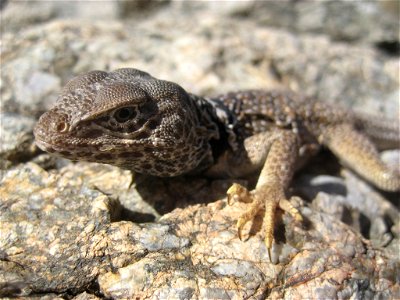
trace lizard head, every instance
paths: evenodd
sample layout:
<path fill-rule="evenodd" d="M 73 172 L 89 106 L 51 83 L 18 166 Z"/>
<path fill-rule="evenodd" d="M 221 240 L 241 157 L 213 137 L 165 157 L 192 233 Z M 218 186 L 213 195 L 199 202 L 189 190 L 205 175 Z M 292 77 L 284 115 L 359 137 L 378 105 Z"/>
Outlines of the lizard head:
<path fill-rule="evenodd" d="M 196 108 L 187 93 L 179 86 L 171 82 L 156 79 L 147 73 L 134 69 L 120 69 L 113 72 L 93 71 L 74 78 L 64 87 L 54 107 L 41 116 L 35 128 L 34 133 L 37 145 L 43 150 L 69 159 L 89 161 L 112 164 L 141 173 L 163 176 L 175 176 L 193 169 L 203 160 L 209 150 L 208 138 L 205 130 L 200 126 Z"/>

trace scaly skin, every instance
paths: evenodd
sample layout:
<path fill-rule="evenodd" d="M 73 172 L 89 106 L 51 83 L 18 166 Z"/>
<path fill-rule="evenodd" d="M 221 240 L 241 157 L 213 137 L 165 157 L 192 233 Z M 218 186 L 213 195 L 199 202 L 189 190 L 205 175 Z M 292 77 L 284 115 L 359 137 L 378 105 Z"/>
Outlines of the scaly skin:
<path fill-rule="evenodd" d="M 235 183 L 228 191 L 228 201 L 239 200 L 251 203 L 249 209 L 239 219 L 237 225 L 240 237 L 243 226 L 264 208 L 265 242 L 268 250 L 272 247 L 275 209 L 279 207 L 288 212 L 298 221 L 302 219 L 300 214 L 288 201 L 285 194 L 295 169 L 310 156 L 316 153 L 320 146 L 328 147 L 345 165 L 379 188 L 388 191 L 400 191 L 400 177 L 380 160 L 374 145 L 358 130 L 362 129 L 376 141 L 383 142 L 385 149 L 389 145 L 399 147 L 399 128 L 392 123 L 378 122 L 364 116 L 358 116 L 349 111 L 284 91 L 251 91 L 232 93 L 209 99 L 190 94 L 174 83 L 157 79 L 144 72 L 134 69 L 121 69 L 111 72 L 93 71 L 73 79 L 65 86 L 55 106 L 40 118 L 34 132 L 38 146 L 44 150 L 74 160 L 81 160 L 111 164 L 141 173 L 164 177 L 178 176 L 184 174 L 203 173 L 208 176 L 239 178 L 260 172 L 255 190 L 250 192 Z"/>

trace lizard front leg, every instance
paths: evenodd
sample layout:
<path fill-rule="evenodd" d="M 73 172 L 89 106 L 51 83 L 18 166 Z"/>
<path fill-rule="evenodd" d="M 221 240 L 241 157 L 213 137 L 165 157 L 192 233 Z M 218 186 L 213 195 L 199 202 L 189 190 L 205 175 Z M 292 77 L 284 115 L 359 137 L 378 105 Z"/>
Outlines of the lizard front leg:
<path fill-rule="evenodd" d="M 246 202 L 251 202 L 249 209 L 238 219 L 237 226 L 239 236 L 241 239 L 243 226 L 255 217 L 260 210 L 265 210 L 265 214 L 263 219 L 265 234 L 265 243 L 270 257 L 270 250 L 272 246 L 275 216 L 275 211 L 278 206 L 285 211 L 289 212 L 297 221 L 302 220 L 302 217 L 286 198 L 285 192 L 291 180 L 294 170 L 299 148 L 297 135 L 291 131 L 287 130 L 276 130 L 271 136 L 271 132 L 262 134 L 251 142 L 245 143 L 246 151 L 248 150 L 250 163 L 257 164 L 265 160 L 254 191 L 249 192 L 242 186 L 235 184 L 227 191 L 229 203 L 234 199 L 240 200 Z M 263 135 L 269 135 L 267 139 Z"/>

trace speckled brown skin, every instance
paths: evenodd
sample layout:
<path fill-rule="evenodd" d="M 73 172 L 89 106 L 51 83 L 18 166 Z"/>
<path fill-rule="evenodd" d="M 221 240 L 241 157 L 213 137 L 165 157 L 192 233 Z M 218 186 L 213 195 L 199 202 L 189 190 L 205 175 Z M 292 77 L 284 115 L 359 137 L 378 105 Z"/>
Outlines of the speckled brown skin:
<path fill-rule="evenodd" d="M 174 83 L 157 79 L 144 72 L 134 69 L 120 69 L 112 72 L 93 71 L 72 79 L 64 88 L 55 106 L 40 118 L 34 132 L 38 146 L 44 150 L 75 160 L 83 160 L 111 164 L 141 173 L 164 177 L 203 172 L 206 176 L 239 178 L 260 172 L 255 190 L 250 192 L 235 183 L 228 191 L 228 201 L 239 200 L 251 203 L 248 211 L 239 218 L 237 226 L 240 236 L 243 226 L 261 210 L 265 208 L 265 241 L 267 248 L 271 248 L 273 239 L 274 215 L 277 207 L 289 212 L 296 220 L 301 220 L 300 214 L 288 201 L 285 194 L 295 169 L 308 157 L 316 153 L 320 146 L 326 146 L 346 165 L 376 186 L 387 191 L 400 191 L 400 176 L 382 163 L 374 146 L 358 129 L 362 129 L 375 140 L 394 147 L 399 147 L 399 131 L 397 122 L 376 122 L 365 116 L 358 116 L 347 110 L 322 103 L 285 91 L 251 91 L 231 93 L 210 99 L 190 94 Z"/>

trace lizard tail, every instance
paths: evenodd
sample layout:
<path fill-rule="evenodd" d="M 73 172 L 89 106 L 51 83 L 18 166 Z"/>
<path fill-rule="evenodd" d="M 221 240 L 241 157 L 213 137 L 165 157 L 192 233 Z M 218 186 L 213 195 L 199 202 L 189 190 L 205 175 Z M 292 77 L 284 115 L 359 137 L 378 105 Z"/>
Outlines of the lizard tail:
<path fill-rule="evenodd" d="M 375 145 L 379 150 L 396 149 L 400 148 L 400 118 L 398 119 L 388 120 L 383 117 L 381 118 L 367 114 L 363 113 L 358 113 L 355 115 L 356 119 L 355 124 L 356 128 L 363 132 L 373 141 Z"/>

